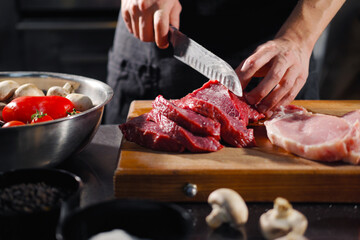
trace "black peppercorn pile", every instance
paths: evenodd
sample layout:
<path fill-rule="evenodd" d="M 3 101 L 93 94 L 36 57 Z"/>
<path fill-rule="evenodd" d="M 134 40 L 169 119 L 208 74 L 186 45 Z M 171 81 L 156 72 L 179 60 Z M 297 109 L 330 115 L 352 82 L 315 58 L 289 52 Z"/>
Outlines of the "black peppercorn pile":
<path fill-rule="evenodd" d="M 41 211 L 48 211 L 55 207 L 60 206 L 61 202 L 66 198 L 68 194 L 62 189 L 56 187 L 50 186 L 43 182 L 37 183 L 23 183 L 14 185 L 1 189 L 0 190 L 0 214 L 23 213 L 29 213 Z"/>

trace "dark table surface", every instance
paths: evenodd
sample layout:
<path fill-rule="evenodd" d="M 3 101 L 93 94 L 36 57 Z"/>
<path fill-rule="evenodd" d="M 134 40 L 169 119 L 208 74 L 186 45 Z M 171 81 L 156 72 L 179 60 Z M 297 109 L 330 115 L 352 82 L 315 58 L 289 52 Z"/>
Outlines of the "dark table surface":
<path fill-rule="evenodd" d="M 84 188 L 81 195 L 80 204 L 81 208 L 114 198 L 113 185 L 113 175 L 117 164 L 121 139 L 122 135 L 117 125 L 101 125 L 95 136 L 89 145 L 81 152 L 64 161 L 59 167 L 70 171 L 80 176 L 84 183 Z M 360 205 L 355 203 L 350 204 L 328 203 L 292 203 L 293 207 L 303 213 L 308 218 L 308 226 L 305 236 L 309 239 L 333 239 L 360 240 Z M 205 217 L 210 213 L 211 207 L 206 203 L 174 203 L 183 209 L 191 216 L 192 226 L 190 237 L 191 240 L 210 239 L 245 239 L 243 235 L 226 227 L 226 226 L 214 231 L 208 227 L 205 221 Z M 263 239 L 258 223 L 260 215 L 272 207 L 272 203 L 247 203 L 249 210 L 249 219 L 245 226 L 246 238 L 247 239 Z"/>

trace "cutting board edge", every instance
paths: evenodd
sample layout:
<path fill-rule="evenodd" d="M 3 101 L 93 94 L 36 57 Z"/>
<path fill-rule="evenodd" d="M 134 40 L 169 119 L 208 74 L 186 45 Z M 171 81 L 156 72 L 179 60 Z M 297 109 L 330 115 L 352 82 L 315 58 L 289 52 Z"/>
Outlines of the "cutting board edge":
<path fill-rule="evenodd" d="M 290 201 L 299 202 L 360 202 L 360 174 L 351 174 L 347 175 L 333 174 L 315 174 L 311 175 L 303 173 L 288 175 L 273 172 L 266 174 L 236 174 L 236 171 L 231 174 L 227 173 L 217 173 L 209 174 L 209 172 L 199 174 L 195 171 L 179 173 L 170 171 L 162 172 L 156 172 L 152 171 L 140 173 L 139 171 L 128 171 L 119 173 L 114 176 L 114 187 L 115 197 L 120 198 L 145 198 L 163 201 L 206 202 L 209 194 L 216 189 L 221 188 L 231 188 L 240 193 L 246 201 L 256 202 L 273 201 L 276 197 L 281 196 L 286 198 Z M 190 198 L 185 195 L 184 188 L 189 183 L 197 185 L 198 193 L 195 197 Z"/>

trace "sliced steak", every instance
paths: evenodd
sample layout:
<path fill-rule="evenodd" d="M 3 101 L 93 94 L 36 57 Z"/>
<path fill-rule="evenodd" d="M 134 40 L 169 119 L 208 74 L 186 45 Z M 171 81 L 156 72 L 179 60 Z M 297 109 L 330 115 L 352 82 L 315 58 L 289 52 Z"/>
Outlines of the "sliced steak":
<path fill-rule="evenodd" d="M 215 105 L 207 101 L 189 95 L 181 99 L 173 102 L 180 107 L 194 111 L 202 115 L 217 121 L 221 124 L 221 136 L 222 140 L 232 146 L 237 147 L 250 147 L 256 145 L 254 136 L 253 129 L 247 129 L 245 123 L 236 118 L 229 115 Z"/>
<path fill-rule="evenodd" d="M 243 98 L 239 98 L 220 83 L 215 80 L 211 80 L 206 83 L 200 88 L 187 95 L 193 97 L 204 100 L 216 106 L 221 110 L 230 116 L 238 119 L 243 121 L 247 125 L 249 121 L 249 116 L 251 121 L 256 121 L 265 116 L 260 114 L 254 109 L 250 108 L 250 106 L 245 102 Z"/>
<path fill-rule="evenodd" d="M 182 144 L 181 144 L 169 134 L 163 131 L 157 123 L 151 121 L 147 121 L 148 114 L 144 114 L 130 120 L 123 124 L 119 125 L 120 128 L 126 140 L 137 143 L 139 145 L 148 148 L 159 151 L 176 152 L 182 152 L 185 150 Z"/>
<path fill-rule="evenodd" d="M 347 121 L 342 118 L 321 114 L 313 114 L 301 108 L 289 105 L 291 106 L 282 107 L 274 115 L 271 119 L 265 122 L 266 129 L 268 137 L 272 143 L 283 148 L 288 151 L 305 158 L 322 161 L 330 162 L 340 160 L 348 156 L 348 147 L 353 143 L 354 129 Z"/>
<path fill-rule="evenodd" d="M 169 119 L 193 133 L 204 136 L 212 136 L 218 140 L 220 139 L 220 124 L 213 120 L 205 117 L 195 112 L 188 109 L 183 109 L 174 105 L 174 104 L 164 98 L 159 94 L 153 102 L 153 108 L 156 109 Z"/>
<path fill-rule="evenodd" d="M 260 113 L 255 109 L 251 106 L 250 105 L 249 116 L 249 122 L 257 122 L 262 119 L 265 118 L 265 115 L 261 113 Z"/>
<path fill-rule="evenodd" d="M 185 148 L 191 152 L 212 152 L 220 150 L 223 146 L 215 138 L 210 136 L 206 137 L 201 136 L 197 136 L 180 126 L 173 121 L 164 116 L 160 111 L 156 109 L 152 109 L 152 110 L 149 114 L 147 119 L 155 122 L 159 125 L 162 130 L 170 135 L 183 145 Z"/>
<path fill-rule="evenodd" d="M 239 97 L 237 96 L 233 93 L 229 91 L 230 96 L 234 105 L 239 112 L 243 112 L 244 115 L 247 111 L 247 114 L 248 122 L 256 122 L 260 120 L 261 119 L 265 118 L 265 115 L 261 113 L 260 113 L 254 108 L 246 102 L 246 101 L 243 97 Z"/>

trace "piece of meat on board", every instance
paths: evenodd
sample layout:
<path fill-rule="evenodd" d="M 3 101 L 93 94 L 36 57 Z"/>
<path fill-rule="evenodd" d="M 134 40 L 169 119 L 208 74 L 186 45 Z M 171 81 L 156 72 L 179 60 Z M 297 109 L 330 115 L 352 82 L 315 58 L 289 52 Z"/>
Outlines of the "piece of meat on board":
<path fill-rule="evenodd" d="M 147 121 L 148 114 L 144 114 L 137 117 L 133 118 L 129 120 L 125 123 L 120 125 L 119 126 L 126 140 L 137 143 L 138 145 L 155 150 L 159 151 L 176 152 L 182 152 L 185 150 L 182 144 L 181 144 L 171 136 L 167 133 L 162 130 L 157 123 L 151 121 Z"/>
<path fill-rule="evenodd" d="M 274 144 L 283 148 L 288 151 L 305 158 L 316 160 L 329 162 L 336 161 L 346 158 L 348 155 L 348 147 L 353 143 L 354 129 L 345 119 L 334 116 L 319 114 L 314 114 L 290 105 L 285 107 L 281 107 L 279 111 L 275 113 L 273 117 L 269 120 L 264 122 L 269 140 Z"/>
<path fill-rule="evenodd" d="M 252 108 L 245 102 L 243 98 L 239 98 L 220 83 L 215 80 L 211 80 L 206 83 L 200 88 L 195 90 L 187 95 L 193 97 L 204 100 L 216 106 L 228 115 L 243 121 L 247 126 L 250 121 L 257 121 L 265 116 L 261 114 L 256 111 L 256 110 Z"/>
<path fill-rule="evenodd" d="M 180 126 L 173 121 L 164 116 L 160 111 L 156 109 L 152 109 L 148 115 L 147 119 L 155 122 L 159 125 L 162 130 L 170 135 L 183 145 L 185 148 L 191 152 L 212 152 L 220 150 L 223 146 L 213 137 L 209 136 L 205 137 L 201 136 L 197 136 Z"/>
<path fill-rule="evenodd" d="M 360 164 L 360 110 L 355 110 L 357 111 L 353 111 L 346 114 L 342 117 L 344 119 L 349 123 L 355 128 L 355 132 L 353 137 L 353 141 L 350 145 L 348 149 L 349 149 L 349 153 L 347 157 L 344 158 L 344 161 L 354 164 Z"/>
<path fill-rule="evenodd" d="M 190 109 L 202 115 L 215 120 L 221 124 L 221 136 L 222 140 L 232 146 L 237 147 L 251 147 L 256 145 L 255 138 L 253 133 L 253 129 L 247 129 L 245 123 L 236 118 L 229 115 L 224 112 L 219 108 L 213 104 L 209 102 L 202 99 L 199 99 L 188 94 L 187 96 L 179 100 L 174 101 L 175 104 L 180 107 Z"/>
<path fill-rule="evenodd" d="M 204 136 L 212 136 L 218 140 L 220 139 L 220 124 L 213 120 L 205 117 L 193 111 L 187 109 L 183 109 L 174 105 L 174 104 L 164 98 L 164 97 L 160 95 L 155 99 L 152 104 L 154 109 L 156 109 L 169 119 L 193 133 Z"/>

